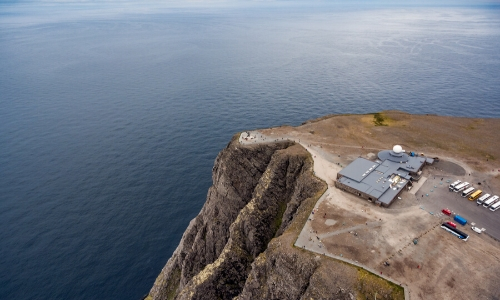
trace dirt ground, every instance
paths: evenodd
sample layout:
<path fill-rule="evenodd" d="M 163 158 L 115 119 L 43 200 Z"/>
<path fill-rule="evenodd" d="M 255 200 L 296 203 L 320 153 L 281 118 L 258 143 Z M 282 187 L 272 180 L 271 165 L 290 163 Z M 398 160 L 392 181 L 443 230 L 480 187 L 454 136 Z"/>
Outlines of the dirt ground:
<path fill-rule="evenodd" d="M 358 262 L 409 286 L 411 299 L 500 299 L 500 243 L 486 235 L 471 235 L 466 243 L 440 228 L 441 223 L 447 220 L 447 217 L 438 218 L 415 206 L 399 209 L 385 209 L 368 203 L 364 200 L 340 191 L 343 201 L 332 195 L 319 206 L 311 223 L 313 228 L 328 252 Z M 413 242 L 414 238 L 418 238 L 417 246 Z M 383 262 L 388 262 L 390 266 L 385 266 Z"/>
<path fill-rule="evenodd" d="M 436 186 L 446 190 L 447 184 L 440 184 L 441 178 L 470 178 L 483 183 L 492 194 L 500 194 L 500 142 L 497 137 L 500 130 L 500 119 L 472 119 L 408 114 L 390 111 L 377 115 L 379 123 L 387 126 L 374 126 L 375 115 L 336 116 L 310 122 L 296 128 L 281 127 L 258 131 L 269 143 L 275 139 L 290 139 L 301 143 L 314 157 L 316 175 L 328 183 L 329 189 L 318 202 L 315 210 L 296 241 L 305 248 L 317 252 L 322 251 L 366 266 L 397 281 L 408 285 L 411 299 L 500 299 L 500 242 L 485 234 L 474 234 L 469 230 L 470 238 L 466 243 L 440 228 L 441 223 L 446 221 L 448 217 L 422 209 L 423 201 L 439 201 L 440 197 L 422 198 L 422 193 Z M 379 207 L 353 195 L 336 189 L 333 185 L 338 171 L 358 157 L 373 158 L 380 150 L 392 148 L 395 144 L 402 145 L 404 150 L 422 153 L 430 157 L 441 157 L 440 162 L 424 170 L 424 176 L 429 180 L 420 187 L 421 191 L 403 192 L 401 198 L 388 208 Z M 465 200 L 460 206 L 472 204 Z M 415 238 L 419 238 L 417 244 L 412 243 Z"/>
<path fill-rule="evenodd" d="M 397 111 L 386 111 L 380 113 L 384 126 L 374 126 L 374 114 L 360 115 L 337 115 L 309 121 L 298 127 L 286 126 L 260 130 L 265 135 L 288 136 L 308 142 L 336 154 L 341 156 L 337 159 L 344 165 L 360 156 L 366 157 L 370 153 L 374 154 L 396 144 L 400 145 L 407 151 L 414 151 L 430 157 L 446 157 L 448 161 L 458 161 L 464 165 L 467 173 L 478 172 L 492 177 L 492 187 L 500 191 L 500 140 L 497 135 L 500 130 L 500 119 L 481 119 L 428 115 L 414 115 Z"/>

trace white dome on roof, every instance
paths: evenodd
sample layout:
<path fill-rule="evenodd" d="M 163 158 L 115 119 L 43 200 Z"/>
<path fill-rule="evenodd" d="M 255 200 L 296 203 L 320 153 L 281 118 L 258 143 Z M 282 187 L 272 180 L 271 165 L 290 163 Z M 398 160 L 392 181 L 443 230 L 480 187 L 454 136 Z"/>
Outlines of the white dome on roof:
<path fill-rule="evenodd" d="M 401 153 L 403 150 L 401 146 L 399 145 L 395 145 L 393 148 L 393 152 L 397 153 Z"/>

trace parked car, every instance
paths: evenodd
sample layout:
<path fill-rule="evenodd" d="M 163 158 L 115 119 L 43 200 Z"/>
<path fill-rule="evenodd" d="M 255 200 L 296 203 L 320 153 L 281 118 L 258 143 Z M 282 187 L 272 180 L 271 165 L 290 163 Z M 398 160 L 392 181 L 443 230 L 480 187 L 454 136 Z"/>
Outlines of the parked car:
<path fill-rule="evenodd" d="M 450 216 L 451 215 L 451 211 L 448 209 L 444 209 L 442 210 L 443 214 Z"/>
<path fill-rule="evenodd" d="M 479 228 L 474 226 L 473 226 L 470 228 L 475 232 L 479 234 L 483 231 Z"/>
<path fill-rule="evenodd" d="M 449 221 L 445 223 L 447 223 L 447 224 L 454 228 L 456 228 L 456 224 L 450 221 Z"/>

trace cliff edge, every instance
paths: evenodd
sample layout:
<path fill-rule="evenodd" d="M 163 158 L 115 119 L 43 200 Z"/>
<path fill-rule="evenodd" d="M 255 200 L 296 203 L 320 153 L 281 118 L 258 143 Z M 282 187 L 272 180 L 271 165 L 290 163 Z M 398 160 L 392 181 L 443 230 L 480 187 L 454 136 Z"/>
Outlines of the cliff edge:
<path fill-rule="evenodd" d="M 498 241 L 491 237 L 497 227 L 492 214 L 468 201 L 455 201 L 444 183 L 459 180 L 476 183 L 484 191 L 496 195 L 499 185 L 498 148 L 494 141 L 500 127 L 499 119 L 474 119 L 425 115 L 412 115 L 394 110 L 372 114 L 328 116 L 296 127 L 284 126 L 247 132 L 239 138 L 235 137 L 217 157 L 213 170 L 213 186 L 209 189 L 206 203 L 197 217 L 191 221 L 178 247 L 156 280 L 146 299 L 371 299 L 414 299 L 475 298 L 498 296 L 498 272 L 482 272 L 498 262 Z M 378 151 L 392 147 L 394 141 L 408 149 L 439 158 L 439 163 L 424 169 L 422 185 L 402 194 L 390 208 L 381 208 L 334 188 L 338 170 L 360 157 L 373 158 Z M 471 233 L 471 241 L 466 244 L 438 228 L 448 217 L 428 213 L 448 206 L 489 228 L 488 234 Z M 459 272 L 464 265 L 479 274 L 475 280 Z M 417 246 L 414 237 L 419 237 Z"/>
<path fill-rule="evenodd" d="M 294 243 L 317 200 L 326 189 L 326 184 L 313 175 L 313 161 L 309 153 L 301 146 L 288 141 L 253 145 L 241 145 L 235 136 L 225 149 L 217 156 L 213 170 L 213 185 L 209 189 L 206 202 L 198 216 L 191 221 L 175 251 L 157 278 L 146 299 L 307 299 L 311 298 L 332 299 L 353 299 L 370 289 L 373 280 L 385 281 L 379 278 L 373 279 L 355 267 L 294 247 Z M 393 287 L 387 286 L 386 295 L 391 296 Z M 381 284 L 376 284 L 379 292 Z"/>
<path fill-rule="evenodd" d="M 154 299 L 230 299 L 240 295 L 243 299 L 242 290 L 252 293 L 252 280 L 247 280 L 252 270 L 252 264 L 258 256 L 266 250 L 270 241 L 284 232 L 299 209 L 304 200 L 315 196 L 326 188 L 320 180 L 312 176 L 312 161 L 309 155 L 301 146 L 286 142 L 261 145 L 241 146 L 235 137 L 230 143 L 217 157 L 213 171 L 213 185 L 208 192 L 207 200 L 200 213 L 190 224 L 184 234 L 178 247 L 158 277 L 147 298 Z"/>

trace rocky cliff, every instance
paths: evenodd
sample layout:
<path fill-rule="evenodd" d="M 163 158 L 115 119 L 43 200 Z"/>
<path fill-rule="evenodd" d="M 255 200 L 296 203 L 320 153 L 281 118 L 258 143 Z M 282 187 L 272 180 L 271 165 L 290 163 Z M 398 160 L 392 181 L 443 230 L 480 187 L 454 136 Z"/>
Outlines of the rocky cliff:
<path fill-rule="evenodd" d="M 146 299 L 319 299 L 354 299 L 355 289 L 363 291 L 358 278 L 359 270 L 345 264 L 293 247 L 294 242 L 316 201 L 326 188 L 326 184 L 313 175 L 313 162 L 308 152 L 299 145 L 288 142 L 283 142 L 246 146 L 240 145 L 235 137 L 216 159 L 213 171 L 213 186 L 209 189 L 206 202 L 198 216 L 190 222 L 179 245 L 159 275 Z"/>

